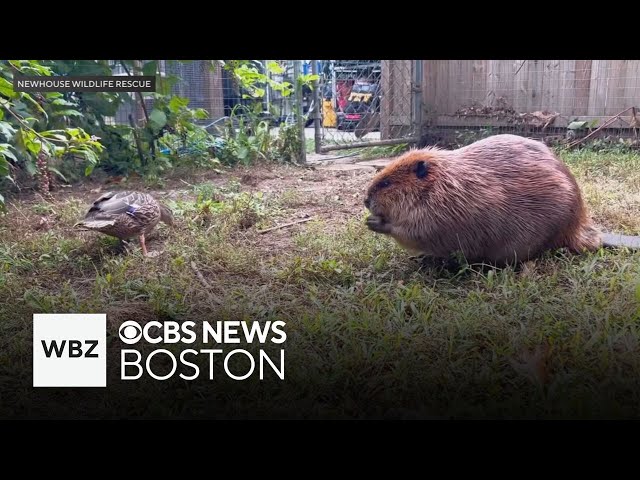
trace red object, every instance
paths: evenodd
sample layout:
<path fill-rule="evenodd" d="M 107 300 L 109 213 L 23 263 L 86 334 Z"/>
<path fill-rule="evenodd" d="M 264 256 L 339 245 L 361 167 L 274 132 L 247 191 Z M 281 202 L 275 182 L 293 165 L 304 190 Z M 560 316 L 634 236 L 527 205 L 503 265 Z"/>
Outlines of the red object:
<path fill-rule="evenodd" d="M 354 82 L 353 80 L 343 80 L 341 81 L 336 81 L 336 97 L 338 110 L 343 112 L 348 103 L 348 98 L 351 92 L 352 86 Z"/>

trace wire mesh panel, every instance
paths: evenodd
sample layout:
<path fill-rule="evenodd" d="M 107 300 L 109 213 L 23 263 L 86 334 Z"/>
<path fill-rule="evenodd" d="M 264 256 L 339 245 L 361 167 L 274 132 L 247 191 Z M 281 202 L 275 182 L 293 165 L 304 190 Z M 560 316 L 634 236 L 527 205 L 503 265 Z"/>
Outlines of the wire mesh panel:
<path fill-rule="evenodd" d="M 190 108 L 202 108 L 208 112 L 209 118 L 199 123 L 208 123 L 231 116 L 233 112 L 242 112 L 236 107 L 241 106 L 248 107 L 253 111 L 261 106 L 264 114 L 269 112 L 274 124 L 294 121 L 295 99 L 292 95 L 286 96 L 264 84 L 257 85 L 265 89 L 265 95 L 261 98 L 252 97 L 242 86 L 231 70 L 223 68 L 217 60 L 203 60 L 185 61 L 163 60 L 159 62 L 161 75 L 173 77 L 176 81 L 171 88 L 171 94 L 188 99 Z M 144 120 L 142 110 L 135 105 L 136 95 L 130 94 L 131 102 L 122 105 L 114 119 L 115 123 L 129 124 L 128 118 L 131 113 L 137 123 Z M 270 79 L 277 83 L 287 82 L 293 84 L 293 61 L 277 60 L 275 61 L 283 70 L 276 74 L 269 72 Z M 263 74 L 266 70 L 267 61 L 251 61 L 251 66 Z M 306 88 L 304 98 L 304 112 L 306 115 L 311 99 L 310 89 Z M 128 75 L 116 63 L 113 67 L 114 75 Z M 153 99 L 151 95 L 145 95 L 145 103 L 149 111 L 153 106 Z"/>
<path fill-rule="evenodd" d="M 416 100 L 421 100 L 419 90 L 415 88 L 421 77 L 418 72 L 422 65 L 412 60 L 397 61 L 379 60 L 323 60 L 319 70 L 320 76 L 319 87 L 316 98 L 321 104 L 322 151 L 355 146 L 399 142 L 413 139 L 419 132 L 419 120 Z"/>
<path fill-rule="evenodd" d="M 240 95 L 234 89 L 233 83 L 228 81 L 228 74 L 215 61 L 207 60 L 188 61 L 160 60 L 158 64 L 158 72 L 162 77 L 169 76 L 174 77 L 178 80 L 171 88 L 171 93 L 188 99 L 190 108 L 202 108 L 208 112 L 209 118 L 200 123 L 206 123 L 219 119 L 228 114 L 227 103 Z M 114 123 L 123 124 L 129 124 L 129 116 L 131 115 L 135 123 L 139 124 L 144 121 L 144 112 L 136 102 L 136 94 L 129 94 L 130 102 L 121 105 L 113 120 Z M 129 75 L 118 62 L 113 67 L 113 75 Z M 153 107 L 153 95 L 143 94 L 147 110 L 151 111 Z"/>
<path fill-rule="evenodd" d="M 208 112 L 211 120 L 217 119 L 225 115 L 224 106 L 224 85 L 222 68 L 215 62 L 208 60 L 200 60 L 189 62 L 183 62 L 171 61 L 167 62 L 167 74 L 176 76 L 179 80 L 172 88 L 172 93 L 190 100 L 188 106 L 192 108 L 202 108 Z"/>

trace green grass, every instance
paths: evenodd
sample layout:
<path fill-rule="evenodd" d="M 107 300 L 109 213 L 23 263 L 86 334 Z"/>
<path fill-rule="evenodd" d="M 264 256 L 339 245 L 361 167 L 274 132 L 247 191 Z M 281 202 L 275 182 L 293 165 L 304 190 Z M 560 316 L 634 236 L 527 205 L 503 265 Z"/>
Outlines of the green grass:
<path fill-rule="evenodd" d="M 232 181 L 218 185 L 199 183 L 171 202 L 178 220 L 176 228 L 159 227 L 150 248 L 164 251 L 159 257 L 143 260 L 138 249 L 128 255 L 117 254 L 112 239 L 92 234 L 79 235 L 68 228 L 82 211 L 86 202 L 62 196 L 52 204 L 17 204 L 20 211 L 2 219 L 0 231 L 0 416 L 114 417 L 119 416 L 377 418 L 637 418 L 640 413 L 640 252 L 604 251 L 579 257 L 553 252 L 516 270 L 466 266 L 454 272 L 419 265 L 390 240 L 367 231 L 360 199 L 344 205 L 341 216 L 315 192 L 297 189 L 299 172 L 289 169 L 279 188 L 249 190 Z M 107 312 L 111 347 L 117 355 L 117 328 L 123 320 L 282 320 L 286 321 L 286 382 L 274 380 L 235 382 L 221 375 L 212 381 L 118 382 L 118 362 L 110 363 L 110 382 L 107 391 L 45 391 L 31 389 L 31 314 L 35 312 Z M 640 235 L 640 158 L 636 155 L 581 152 L 563 154 L 582 186 L 586 200 L 598 221 L 610 228 Z M 261 235 L 256 230 L 277 225 L 309 212 L 317 215 L 311 222 Z M 43 215 L 49 217 L 52 228 L 38 231 L 30 225 Z M 344 179 L 327 176 L 325 183 L 338 192 Z M 196 279 L 192 261 L 210 286 L 206 288 Z M 363 172 L 360 184 L 365 189 L 369 177 Z"/>
<path fill-rule="evenodd" d="M 340 150 L 340 155 L 356 155 L 363 160 L 372 160 L 382 158 L 398 156 L 409 148 L 409 144 L 400 144 L 396 145 L 375 145 L 364 147 Z"/>
<path fill-rule="evenodd" d="M 363 160 L 370 160 L 396 156 L 404 152 L 409 148 L 409 144 L 387 145 L 376 145 L 374 144 L 371 146 L 338 150 L 335 152 L 341 155 L 356 155 Z M 315 150 L 315 144 L 313 139 L 307 139 L 306 143 L 307 153 L 313 153 Z M 331 144 L 341 144 L 341 142 L 330 139 L 326 139 L 325 144 L 327 147 Z"/>

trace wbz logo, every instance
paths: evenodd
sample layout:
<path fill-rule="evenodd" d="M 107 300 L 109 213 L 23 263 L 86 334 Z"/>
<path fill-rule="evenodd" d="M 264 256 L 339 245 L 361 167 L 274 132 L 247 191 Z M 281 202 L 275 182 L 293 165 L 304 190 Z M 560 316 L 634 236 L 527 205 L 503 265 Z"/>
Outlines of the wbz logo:
<path fill-rule="evenodd" d="M 87 352 L 83 352 L 82 347 L 83 342 L 76 340 L 68 340 L 68 356 L 71 358 L 77 358 L 81 357 L 90 358 L 99 358 L 98 353 L 90 353 L 95 349 L 98 344 L 98 340 L 88 340 L 83 343 L 90 346 Z M 45 352 L 45 357 L 50 358 L 54 353 L 56 357 L 60 358 L 64 356 L 65 346 L 67 344 L 67 340 L 62 340 L 59 344 L 56 340 L 52 340 L 48 346 L 45 340 L 41 340 L 42 345 Z"/>
<path fill-rule="evenodd" d="M 106 314 L 34 314 L 33 333 L 33 387 L 106 387 Z"/>

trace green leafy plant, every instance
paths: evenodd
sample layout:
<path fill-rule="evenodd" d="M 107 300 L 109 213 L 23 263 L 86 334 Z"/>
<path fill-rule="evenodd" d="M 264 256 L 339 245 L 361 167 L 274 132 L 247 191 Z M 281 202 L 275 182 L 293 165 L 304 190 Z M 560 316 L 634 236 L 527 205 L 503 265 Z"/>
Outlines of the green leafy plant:
<path fill-rule="evenodd" d="M 234 77 L 247 92 L 242 96 L 245 98 L 261 99 L 265 94 L 267 85 L 275 91 L 280 92 L 285 98 L 294 92 L 294 86 L 289 82 L 284 81 L 280 82 L 273 80 L 272 75 L 280 75 L 284 73 L 285 69 L 278 62 L 270 61 L 265 64 L 257 60 L 231 60 L 229 61 L 220 61 L 224 68 L 233 72 Z"/>
<path fill-rule="evenodd" d="M 85 174 L 89 175 L 99 160 L 98 154 L 104 149 L 98 138 L 89 134 L 81 128 L 67 126 L 72 118 L 81 117 L 82 113 L 77 110 L 77 103 L 66 99 L 59 93 L 32 94 L 13 91 L 13 77 L 17 74 L 51 76 L 54 71 L 36 60 L 9 60 L 0 62 L 0 176 L 6 181 L 15 182 L 15 173 L 25 172 L 32 176 L 39 175 L 41 188 L 48 194 L 51 181 L 51 172 L 66 180 L 56 167 L 62 158 L 80 159 L 86 163 Z M 4 203 L 4 198 L 0 193 L 0 203 Z"/>
<path fill-rule="evenodd" d="M 302 141 L 296 124 L 282 124 L 279 129 L 278 136 L 275 142 L 275 152 L 279 161 L 294 163 L 298 163 L 300 159 L 300 154 L 302 146 Z"/>
<path fill-rule="evenodd" d="M 224 142 L 218 157 L 223 163 L 232 165 L 238 163 L 247 165 L 259 159 L 269 160 L 273 141 L 268 122 L 260 119 L 256 112 L 243 105 L 236 105 L 232 110 L 229 120 L 226 124 L 223 133 Z"/>

